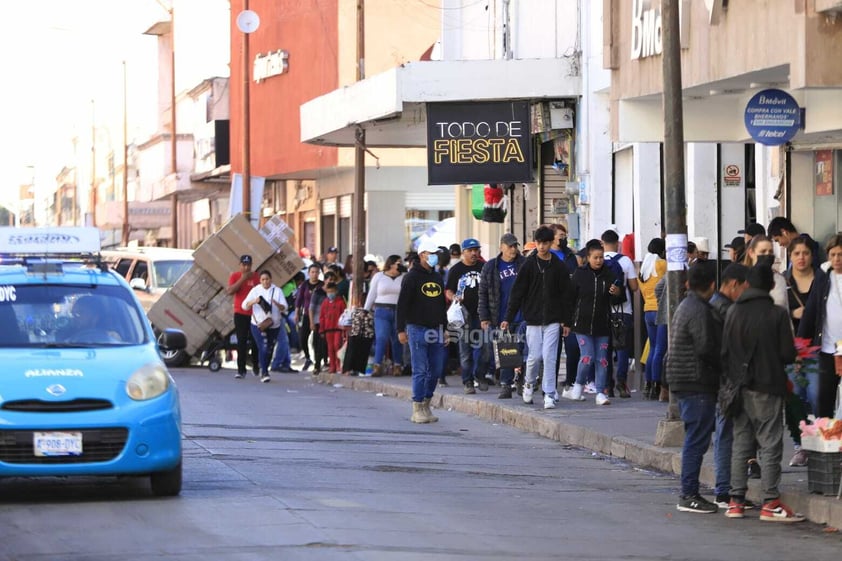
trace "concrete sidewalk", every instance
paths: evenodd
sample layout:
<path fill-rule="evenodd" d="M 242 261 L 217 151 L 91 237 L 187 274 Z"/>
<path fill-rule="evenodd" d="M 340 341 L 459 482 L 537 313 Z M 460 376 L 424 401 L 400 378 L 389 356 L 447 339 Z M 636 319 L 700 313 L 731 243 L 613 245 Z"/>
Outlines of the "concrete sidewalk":
<path fill-rule="evenodd" d="M 581 402 L 562 400 L 554 410 L 543 410 L 541 392 L 536 392 L 535 405 L 526 405 L 516 393 L 512 399 L 501 400 L 497 398 L 498 388 L 492 387 L 487 391 L 465 396 L 460 380 L 455 376 L 448 376 L 449 387 L 438 387 L 432 402 L 436 414 L 440 416 L 450 410 L 472 415 L 492 422 L 504 424 L 570 445 L 622 459 L 639 466 L 680 475 L 681 449 L 654 446 L 657 422 L 665 416 L 667 404 L 643 400 L 639 392 L 633 392 L 630 399 L 612 398 L 611 405 L 596 407 L 592 396 Z M 796 511 L 804 514 L 812 521 L 842 529 L 842 502 L 835 497 L 808 493 L 807 467 L 789 467 L 788 462 L 793 453 L 791 438 L 785 430 L 781 489 L 783 501 Z M 410 413 L 411 386 L 409 377 L 357 377 L 320 373 L 317 381 L 326 384 L 339 384 L 348 389 L 378 393 L 407 401 L 407 424 Z M 701 475 L 702 484 L 712 489 L 714 485 L 713 454 L 712 448 L 706 455 Z M 749 500 L 760 502 L 758 480 L 750 480 Z"/>

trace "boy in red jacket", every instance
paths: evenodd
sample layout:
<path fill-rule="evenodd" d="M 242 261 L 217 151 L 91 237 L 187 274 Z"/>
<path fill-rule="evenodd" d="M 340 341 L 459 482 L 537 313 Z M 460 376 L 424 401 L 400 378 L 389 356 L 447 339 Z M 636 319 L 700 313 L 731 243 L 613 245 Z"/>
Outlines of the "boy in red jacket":
<path fill-rule="evenodd" d="M 326 282 L 323 288 L 326 294 L 326 300 L 322 303 L 319 316 L 320 334 L 324 336 L 327 346 L 329 362 L 329 373 L 338 373 L 342 367 L 338 357 L 338 351 L 342 344 L 343 336 L 343 331 L 339 325 L 339 320 L 346 307 L 344 299 L 338 295 L 338 291 L 337 284 L 333 282 Z"/>

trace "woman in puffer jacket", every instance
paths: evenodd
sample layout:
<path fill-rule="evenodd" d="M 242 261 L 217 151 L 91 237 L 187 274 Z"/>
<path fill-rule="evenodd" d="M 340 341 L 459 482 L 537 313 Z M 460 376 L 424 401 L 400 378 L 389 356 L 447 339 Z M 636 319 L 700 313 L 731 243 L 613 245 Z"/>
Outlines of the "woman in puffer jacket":
<path fill-rule="evenodd" d="M 584 385 L 590 375 L 595 373 L 597 391 L 596 398 L 596 405 L 604 405 L 611 404 L 605 392 L 608 385 L 608 352 L 610 341 L 610 328 L 609 317 L 612 299 L 618 297 L 621 289 L 617 286 L 615 277 L 611 270 L 604 266 L 604 250 L 601 241 L 595 239 L 588 242 L 585 248 L 587 255 L 585 263 L 575 271 L 571 279 L 572 300 L 575 301 L 572 325 L 571 329 L 575 334 L 580 350 L 580 356 L 575 385 L 562 393 L 563 398 L 579 401 L 583 399 L 582 394 Z"/>

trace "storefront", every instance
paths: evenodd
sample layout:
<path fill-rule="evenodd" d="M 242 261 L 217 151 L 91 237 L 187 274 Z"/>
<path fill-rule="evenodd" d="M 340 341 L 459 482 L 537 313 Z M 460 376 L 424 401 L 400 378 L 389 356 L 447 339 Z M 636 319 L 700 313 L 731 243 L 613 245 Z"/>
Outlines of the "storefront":
<path fill-rule="evenodd" d="M 752 219 L 766 225 L 773 216 L 787 215 L 800 230 L 814 234 L 819 240 L 840 229 L 842 222 L 837 195 L 839 183 L 839 151 L 842 147 L 842 66 L 838 63 L 842 50 L 842 20 L 835 11 L 823 11 L 828 2 L 683 1 L 680 15 L 686 173 L 689 236 L 706 236 L 720 248 Z M 659 0 L 605 0 L 606 28 L 612 31 L 605 39 L 605 66 L 611 69 L 612 136 L 615 141 L 615 193 L 630 192 L 631 197 L 614 199 L 625 208 L 619 221 L 644 240 L 659 234 L 662 223 L 660 195 L 662 161 L 659 144 L 663 140 L 661 7 Z M 785 91 L 796 101 L 800 110 L 798 130 L 788 142 L 778 145 L 762 137 L 753 138 L 746 127 L 747 111 L 752 98 L 761 91 Z"/>

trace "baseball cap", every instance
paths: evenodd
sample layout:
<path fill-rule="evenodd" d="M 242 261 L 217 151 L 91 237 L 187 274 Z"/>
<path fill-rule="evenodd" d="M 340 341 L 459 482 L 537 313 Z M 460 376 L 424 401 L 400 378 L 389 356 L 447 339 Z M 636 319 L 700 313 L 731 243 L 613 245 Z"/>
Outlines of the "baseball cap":
<path fill-rule="evenodd" d="M 437 245 L 433 240 L 429 239 L 425 239 L 418 245 L 417 253 L 420 254 L 423 252 L 436 253 L 439 251 L 439 247 Z"/>
<path fill-rule="evenodd" d="M 743 229 L 738 231 L 738 234 L 747 234 L 751 236 L 761 235 L 765 235 L 766 231 L 764 226 L 758 223 L 752 223 L 747 226 Z"/>
<path fill-rule="evenodd" d="M 745 247 L 745 238 L 742 236 L 734 237 L 730 243 L 724 245 L 724 248 L 729 249 L 733 248 L 737 250 L 741 249 Z"/>
<path fill-rule="evenodd" d="M 461 245 L 462 250 L 465 250 L 475 248 L 480 248 L 481 246 L 480 242 L 476 239 L 472 238 L 466 238 Z"/>
<path fill-rule="evenodd" d="M 245 254 L 240 257 L 240 263 L 243 264 L 252 264 L 252 256 L 247 254 Z"/>
<path fill-rule="evenodd" d="M 510 246 L 515 246 L 519 245 L 519 241 L 515 235 L 511 233 L 505 233 L 501 238 L 500 243 Z"/>
<path fill-rule="evenodd" d="M 327 253 L 338 253 L 338 248 L 334 246 L 332 246 L 327 249 Z"/>

